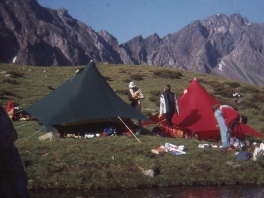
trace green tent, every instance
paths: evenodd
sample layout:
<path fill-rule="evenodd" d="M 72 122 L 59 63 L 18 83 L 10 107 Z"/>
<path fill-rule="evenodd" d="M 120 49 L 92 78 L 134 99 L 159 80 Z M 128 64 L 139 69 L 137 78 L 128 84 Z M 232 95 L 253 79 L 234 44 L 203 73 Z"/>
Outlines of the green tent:
<path fill-rule="evenodd" d="M 126 119 L 149 120 L 149 119 L 121 99 L 112 89 L 98 70 L 93 61 L 90 61 L 87 66 L 79 70 L 77 70 L 75 75 L 49 94 L 32 105 L 26 108 L 25 111 L 29 113 L 40 121 L 43 125 L 50 126 L 58 125 L 67 126 L 73 126 L 91 123 L 106 122 L 124 122 L 120 119 Z"/>

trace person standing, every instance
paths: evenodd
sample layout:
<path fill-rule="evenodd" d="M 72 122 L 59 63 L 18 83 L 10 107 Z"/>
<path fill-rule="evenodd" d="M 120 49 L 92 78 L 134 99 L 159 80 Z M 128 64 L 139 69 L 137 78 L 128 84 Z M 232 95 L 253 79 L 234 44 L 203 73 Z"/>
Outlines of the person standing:
<path fill-rule="evenodd" d="M 164 115 L 165 113 L 166 123 L 169 129 L 170 136 L 174 137 L 173 131 L 172 126 L 173 128 L 172 119 L 174 113 L 177 113 L 177 116 L 179 116 L 180 112 L 178 103 L 177 98 L 175 93 L 171 92 L 171 87 L 169 84 L 164 86 L 164 93 L 161 94 L 160 99 L 160 112 L 158 118 L 160 119 L 163 113 Z"/>
<path fill-rule="evenodd" d="M 222 105 L 216 104 L 212 106 L 212 108 L 213 112 L 218 124 L 220 131 L 222 142 L 222 144 L 223 148 L 227 148 L 228 152 L 229 151 L 234 149 L 234 127 L 239 121 L 239 116 L 238 112 L 231 107 L 227 105 Z"/>
<path fill-rule="evenodd" d="M 129 87 L 128 98 L 132 107 L 136 109 L 141 113 L 141 99 L 144 99 L 145 98 L 141 90 L 141 89 L 138 88 L 134 82 L 135 81 L 131 81 L 129 84 Z M 141 120 L 138 120 L 138 126 L 141 127 L 142 125 L 142 124 Z"/>
<path fill-rule="evenodd" d="M 218 125 L 215 127 L 219 127 L 220 131 L 221 138 L 222 144 L 222 148 L 229 150 L 227 151 L 233 150 L 230 144 L 229 137 L 228 129 L 225 123 L 225 121 L 221 110 L 220 109 L 220 105 L 218 104 L 216 104 L 212 106 L 212 111 L 214 112 L 214 116 L 216 119 Z"/>
<path fill-rule="evenodd" d="M 220 105 L 220 107 L 219 107 L 222 112 L 222 114 L 225 120 L 225 125 L 227 126 L 229 133 L 229 140 L 231 145 L 233 146 L 234 144 L 234 127 L 239 121 L 239 115 L 237 111 L 230 106 L 226 105 Z"/>

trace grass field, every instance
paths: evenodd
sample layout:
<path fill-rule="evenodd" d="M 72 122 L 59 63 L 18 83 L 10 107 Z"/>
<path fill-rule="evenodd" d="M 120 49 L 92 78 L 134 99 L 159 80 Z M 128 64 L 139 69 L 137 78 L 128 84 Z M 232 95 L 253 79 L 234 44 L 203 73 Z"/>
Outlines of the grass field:
<path fill-rule="evenodd" d="M 186 185 L 205 185 L 264 184 L 263 170 L 264 160 L 242 162 L 239 168 L 226 165 L 226 161 L 235 161 L 235 152 L 228 153 L 218 148 L 209 148 L 203 149 L 198 147 L 199 144 L 207 142 L 194 139 L 170 138 L 147 135 L 139 135 L 140 143 L 133 137 L 124 136 L 102 137 L 87 139 L 80 139 L 66 138 L 53 140 L 39 141 L 38 137 L 45 134 L 37 130 L 38 121 L 15 121 L 14 125 L 18 134 L 18 138 L 15 144 L 18 149 L 29 179 L 29 189 L 50 188 L 72 188 L 77 189 L 112 188 L 129 188 Z M 143 114 L 149 116 L 158 110 L 159 96 L 165 84 L 170 84 L 174 92 L 179 96 L 183 93 L 184 88 L 188 86 L 193 78 L 197 78 L 202 86 L 212 95 L 223 104 L 228 104 L 237 108 L 239 112 L 249 118 L 248 125 L 264 134 L 264 88 L 226 79 L 216 76 L 173 69 L 166 69 L 161 67 L 124 65 L 97 65 L 99 70 L 112 88 L 127 103 L 127 93 L 129 81 L 133 79 L 142 90 L 145 96 L 143 103 Z M 25 108 L 40 99 L 74 75 L 76 70 L 84 66 L 72 67 L 41 67 L 6 64 L 0 64 L 0 104 L 5 108 L 9 100 L 15 101 L 21 109 Z M 185 145 L 187 155 L 176 156 L 168 154 L 158 155 L 151 153 L 151 149 L 166 143 L 167 142 L 178 145 Z M 243 102 L 235 105 L 232 94 L 234 89 L 241 93 Z M 142 170 L 155 169 L 160 171 L 156 177 L 143 176 Z M 254 138 L 250 141 L 263 141 Z"/>

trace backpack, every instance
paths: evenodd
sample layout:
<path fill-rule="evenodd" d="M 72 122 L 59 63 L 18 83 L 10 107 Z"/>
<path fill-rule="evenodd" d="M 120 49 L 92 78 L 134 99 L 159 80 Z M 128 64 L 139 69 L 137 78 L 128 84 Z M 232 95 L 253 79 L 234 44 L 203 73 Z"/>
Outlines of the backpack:
<path fill-rule="evenodd" d="M 114 126 L 107 126 L 109 127 L 105 127 L 103 130 L 102 136 L 112 136 L 116 135 L 116 127 Z"/>

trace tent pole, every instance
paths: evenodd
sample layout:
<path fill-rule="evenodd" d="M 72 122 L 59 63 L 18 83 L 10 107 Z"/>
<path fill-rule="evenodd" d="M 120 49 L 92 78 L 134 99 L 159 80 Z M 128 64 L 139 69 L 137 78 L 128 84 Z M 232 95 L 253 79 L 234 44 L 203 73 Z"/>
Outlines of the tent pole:
<path fill-rule="evenodd" d="M 118 116 L 118 117 L 120 120 L 126 127 L 134 136 L 139 142 L 141 142 L 135 135 L 132 131 L 133 130 L 129 129 L 129 127 L 124 123 L 122 119 Z"/>

